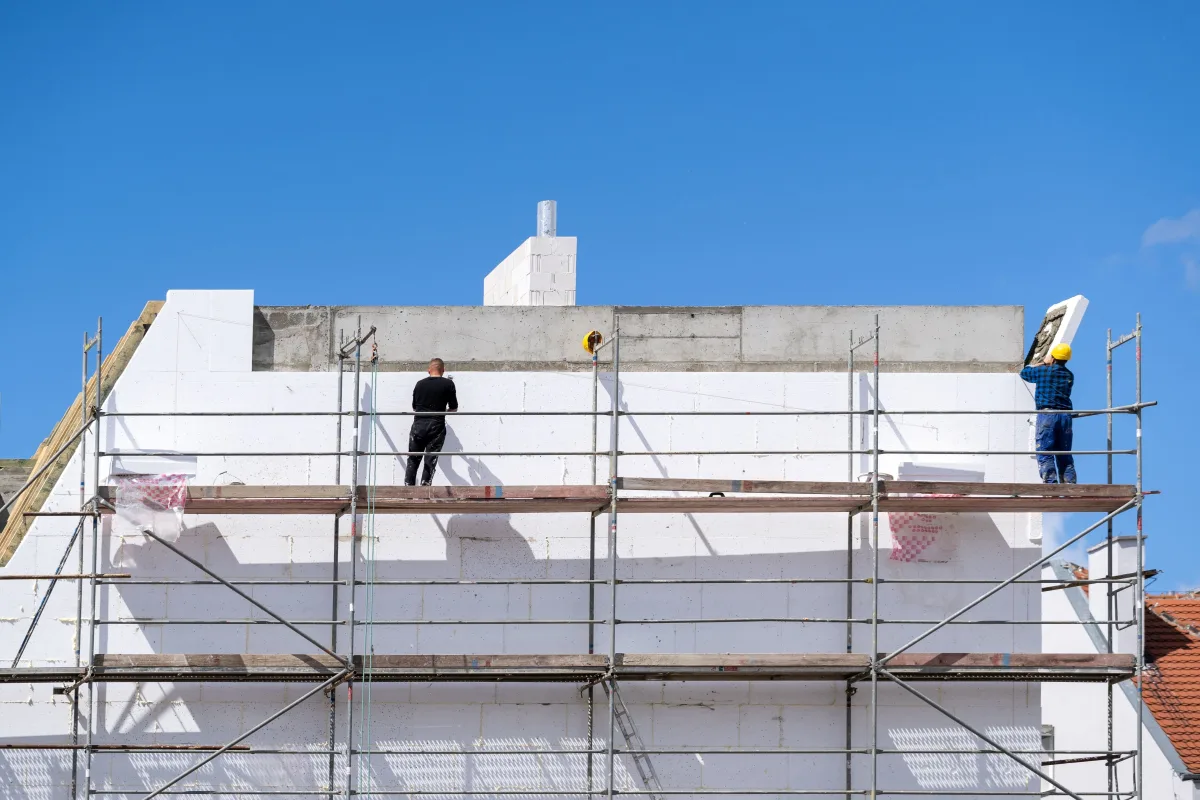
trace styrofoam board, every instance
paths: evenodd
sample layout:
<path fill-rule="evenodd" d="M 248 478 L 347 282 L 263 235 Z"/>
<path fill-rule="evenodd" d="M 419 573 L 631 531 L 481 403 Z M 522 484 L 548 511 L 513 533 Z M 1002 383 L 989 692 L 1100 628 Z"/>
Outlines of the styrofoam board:
<path fill-rule="evenodd" d="M 1025 364 L 1030 364 L 1040 361 L 1051 348 L 1061 343 L 1071 344 L 1090 302 L 1082 295 L 1077 295 L 1048 307 L 1038 331 L 1040 333 L 1047 319 L 1055 315 L 1061 310 L 1063 314 L 1062 319 L 1055 334 L 1044 351 L 1036 347 L 1037 333 L 1026 356 Z"/>
<path fill-rule="evenodd" d="M 962 464 L 926 463 L 904 462 L 898 468 L 898 479 L 902 481 L 961 482 L 984 482 L 985 474 L 983 468 L 971 469 Z"/>

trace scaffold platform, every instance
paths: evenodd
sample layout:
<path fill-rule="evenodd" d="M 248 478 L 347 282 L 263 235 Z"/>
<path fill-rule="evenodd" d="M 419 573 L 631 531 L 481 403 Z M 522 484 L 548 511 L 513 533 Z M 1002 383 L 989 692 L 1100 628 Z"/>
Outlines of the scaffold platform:
<path fill-rule="evenodd" d="M 617 489 L 627 491 L 692 493 L 672 496 L 622 496 L 619 501 L 622 513 L 850 513 L 871 507 L 872 484 L 861 482 L 759 481 L 618 478 Z M 952 483 L 948 482 L 880 481 L 879 511 L 970 512 L 1111 512 L 1134 500 L 1136 486 L 1107 484 Z M 369 499 L 376 514 L 481 514 L 601 512 L 608 509 L 611 495 L 608 485 L 524 485 L 403 487 L 403 486 L 358 487 L 357 505 L 364 509 Z M 349 509 L 352 494 L 345 485 L 188 486 L 185 514 L 335 514 Z M 118 495 L 116 486 L 101 486 L 100 499 L 111 505 Z"/>
<path fill-rule="evenodd" d="M 1145 577 L 1141 552 L 1143 501 L 1149 493 L 1142 484 L 1142 411 L 1155 403 L 1143 402 L 1141 382 L 1141 320 L 1131 334 L 1107 342 L 1109 381 L 1106 406 L 1097 410 L 1047 412 L 1086 416 L 1108 416 L 1106 449 L 1070 451 L 1077 455 L 1105 455 L 1111 481 L 1115 455 L 1132 456 L 1135 466 L 1136 484 L 1060 484 L 892 480 L 881 472 L 893 464 L 881 465 L 880 456 L 952 456 L 1032 458 L 1032 449 L 992 449 L 885 450 L 880 447 L 880 422 L 888 417 L 949 414 L 1033 416 L 1030 408 L 924 410 L 883 408 L 880 387 L 880 324 L 876 313 L 871 335 L 855 338 L 851 332 L 847 362 L 846 410 L 769 408 L 749 411 L 697 409 L 640 411 L 623 406 L 619 317 L 615 318 L 612 334 L 592 352 L 592 410 L 506 411 L 473 411 L 462 416 L 590 416 L 592 445 L 586 450 L 555 452 L 447 450 L 444 458 L 577 457 L 590 459 L 590 482 L 572 485 L 503 485 L 491 471 L 475 472 L 491 485 L 415 487 L 379 485 L 372 467 L 380 456 L 396 460 L 425 454 L 395 449 L 380 450 L 373 435 L 362 439 L 364 420 L 368 431 L 376 431 L 383 416 L 410 416 L 416 412 L 377 409 L 372 392 L 368 409 L 360 401 L 365 362 L 377 366 L 376 328 L 358 331 L 336 351 L 336 407 L 323 410 L 168 411 L 104 409 L 100 331 L 84 345 L 85 368 L 79 408 L 80 424 L 73 436 L 57 439 L 44 464 L 34 471 L 18 493 L 27 492 L 31 498 L 20 519 L 44 516 L 74 516 L 79 518 L 53 575 L 11 575 L 10 579 L 49 581 L 14 658 L 0 669 L 0 684 L 50 684 L 76 708 L 62 742 L 2 742 L 0 746 L 72 750 L 71 797 L 82 779 L 85 794 L 115 793 L 97 789 L 92 776 L 93 755 L 111 749 L 135 750 L 133 745 L 95 740 L 110 733 L 95 721 L 103 718 L 96 684 L 253 682 L 307 684 L 296 697 L 222 746 L 162 744 L 153 747 L 207 749 L 213 752 L 167 780 L 155 774 L 146 798 L 170 794 L 225 795 L 226 787 L 180 783 L 224 753 L 246 747 L 243 741 L 300 705 L 325 695 L 328 707 L 319 713 L 328 720 L 317 733 L 323 743 L 305 742 L 305 753 L 329 756 L 315 787 L 298 791 L 305 794 L 348 797 L 373 793 L 371 781 L 355 783 L 353 768 L 369 771 L 371 762 L 362 758 L 378 746 L 372 736 L 353 727 L 355 682 L 369 687 L 373 683 L 569 683 L 581 686 L 579 703 L 586 703 L 588 725 L 585 740 L 587 790 L 538 791 L 547 795 L 635 794 L 655 798 L 670 794 L 693 794 L 693 789 L 662 788 L 649 756 L 660 751 L 645 747 L 619 694 L 622 682 L 811 682 L 844 683 L 845 748 L 806 752 L 838 753 L 845 757 L 845 789 L 750 790 L 765 793 L 863 795 L 912 794 L 911 790 L 882 787 L 875 759 L 889 751 L 881 746 L 880 685 L 909 694 L 920 708 L 933 709 L 955 724 L 954 730 L 979 741 L 976 752 L 1007 760 L 1065 796 L 1080 797 L 1042 768 L 1065 761 L 1052 759 L 1035 764 L 1025 757 L 1031 754 L 991 738 L 991 728 L 976 727 L 931 696 L 909 686 L 909 682 L 1091 683 L 1107 692 L 1110 710 L 1107 725 L 1110 746 L 1104 751 L 1045 750 L 1045 757 L 1066 753 L 1078 760 L 1106 760 L 1110 783 L 1125 777 L 1119 764 L 1128 759 L 1133 793 L 1109 793 L 1143 799 L 1141 749 L 1119 753 L 1111 747 L 1116 718 L 1112 712 L 1115 684 L 1134 681 L 1137 718 L 1145 712 L 1139 690 L 1146 667 L 1144 654 L 1085 653 L 915 652 L 915 647 L 972 647 L 962 643 L 940 645 L 928 640 L 950 625 L 1044 626 L 1033 599 L 1002 619 L 967 619 L 969 612 L 1016 584 L 1048 584 L 1042 591 L 1074 587 L 1082 583 L 1026 578 L 1056 554 L 1103 528 L 1110 548 L 1114 540 L 1114 519 L 1125 512 L 1135 517 L 1137 563 L 1134 572 L 1083 582 L 1106 594 L 1112 608 L 1118 592 L 1128 591 L 1134 611 L 1132 619 L 1109 622 L 1109 642 L 1117 623 L 1136 629 L 1138 642 L 1145 633 Z M 845 515 L 845 569 L 826 570 L 820 577 L 722 578 L 717 577 L 624 579 L 618 538 L 618 516 L 625 513 L 676 515 L 740 513 L 821 513 Z M 420 577 L 380 580 L 375 572 L 373 515 L 452 515 L 573 514 L 586 515 L 589 572 L 586 578 L 508 578 L 482 580 Z M 159 578 L 157 574 L 113 573 L 100 557 L 113 530 L 100 517 L 139 507 L 155 512 L 162 509 L 163 494 L 170 494 L 169 507 L 190 515 L 330 515 L 328 577 L 281 580 L 222 576 L 227 564 L 194 557 L 170 537 L 156 535 L 152 525 L 140 527 L 156 552 L 171 552 L 205 576 Z M 983 513 L 1094 512 L 1102 517 L 1037 555 L 1037 550 L 1014 544 L 1011 574 L 983 579 L 929 572 L 898 577 L 881 574 L 881 560 L 887 546 L 880 535 L 889 522 L 872 513 L 861 519 L 859 513 L 880 512 Z M 643 414 L 657 416 L 813 416 L 844 417 L 847 444 L 845 450 L 655 451 L 643 439 L 636 450 L 621 450 L 622 423 Z M 759 583 L 803 583 L 845 584 L 844 617 L 803 617 L 806 602 L 787 609 L 788 616 L 622 620 L 618 613 L 618 588 L 624 584 L 735 584 L 751 587 Z M 326 417 L 335 423 L 332 448 L 293 453 L 291 440 L 286 451 L 168 451 L 155 448 L 119 451 L 112 449 L 114 434 L 102 424 L 107 417 Z M 403 619 L 375 619 L 373 592 L 385 586 L 444 586 L 489 583 L 514 586 L 538 582 L 580 586 L 587 594 L 587 618 L 434 620 L 402 611 Z M 704 624 L 712 622 L 742 623 L 825 623 L 845 625 L 846 652 L 734 653 L 622 653 L 620 646 L 637 647 L 635 638 L 618 643 L 619 624 Z M 542 624 L 587 626 L 586 653 L 531 654 L 375 654 L 373 644 L 365 644 L 366 656 L 357 651 L 375 626 L 392 625 L 436 626 L 461 624 L 481 625 Z M 184 485 L 181 475 L 169 474 L 170 482 L 142 484 L 167 490 L 159 495 L 137 497 L 138 477 L 112 478 L 104 485 L 101 458 L 143 458 L 191 458 L 320 458 L 332 468 L 319 485 Z M 194 626 L 199 624 L 242 625 L 280 624 L 313 648 L 309 654 L 201 653 L 103 653 L 110 640 L 98 634 L 102 626 L 112 624 Z M 646 457 L 773 456 L 800 458 L 815 456 L 846 457 L 845 471 L 809 468 L 809 476 L 844 475 L 845 481 L 820 481 L 623 477 L 630 469 L 621 460 L 632 455 L 638 471 L 646 470 Z M 252 619 L 181 618 L 108 618 L 110 604 L 101 587 L 115 584 L 176 586 L 221 585 L 257 609 Z M 75 657 L 69 664 L 22 658 L 57 583 L 76 581 Z M 895 583 L 927 586 L 982 584 L 971 600 L 952 602 L 953 612 L 942 609 L 934 620 L 888 619 L 881 611 L 881 589 Z M 83 469 L 78 510 L 42 510 L 32 489 L 60 479 L 52 464 L 74 447 L 82 447 L 92 467 Z M 330 618 L 292 620 L 270 607 L 281 602 L 274 593 L 242 588 L 262 584 L 324 586 L 331 607 Z M 1128 342 L 1136 342 L 1135 396 L 1133 404 L 1115 406 L 1111 382 L 1113 350 Z M 612 345 L 610 409 L 600 410 L 600 368 L 596 349 Z M 884 624 L 914 625 L 921 630 L 889 653 L 880 637 Z M 1115 415 L 1129 415 L 1135 427 L 1134 448 L 1119 449 L 1114 445 L 1112 420 Z M 621 756 L 628 756 L 641 781 L 642 789 L 618 788 L 617 768 Z M 871 390 L 869 404 L 856 401 L 856 375 L 867 374 Z M 866 754 L 871 760 L 869 782 L 855 771 L 854 757 Z M 957 745 L 927 750 L 926 754 L 960 757 L 964 751 Z M 600 446 L 598 421 L 608 417 L 610 448 Z M 874 357 L 856 368 L 855 352 L 871 343 Z M 979 637 L 980 650 L 1004 644 L 1007 636 Z M 86 359 L 94 346 L 97 369 L 89 384 Z M 438 788 L 437 795 L 464 796 L 483 792 Z M 716 795 L 746 793 L 742 786 L 701 792 Z M 438 754 L 427 742 L 405 755 Z M 336 728 L 339 712 L 346 715 L 346 734 L 339 739 Z M 343 779 L 337 776 L 335 760 L 339 754 L 347 768 Z M 381 792 L 389 794 L 414 794 L 410 785 Z M 342 713 L 334 690 L 346 684 Z M 915 472 L 920 475 L 984 474 L 972 472 Z M 866 722 L 853 711 L 856 702 L 868 710 Z M 1016 476 L 1033 472 L 1006 468 L 997 474 Z M 607 706 L 607 721 L 596 715 L 598 702 Z M 298 641 L 263 649 L 306 647 Z M 71 552 L 77 552 L 78 564 L 66 572 Z M 520 754 L 556 752 L 546 748 L 522 750 Z M 605 559 L 605 575 L 596 574 L 598 559 Z M 867 471 L 869 480 L 851 480 L 859 471 Z M 363 346 L 371 344 L 371 361 L 364 360 Z M 737 639 L 709 639 L 732 647 Z M 855 637 L 855 625 L 867 623 L 862 635 Z M 774 467 L 788 475 L 790 461 Z M 602 625 L 608 646 L 596 639 Z M 855 736 L 863 742 L 862 749 L 850 746 Z M 841 535 L 827 540 L 841 549 Z M 1009 573 L 1007 558 L 995 563 Z M 348 538 L 349 555 L 338 550 Z M 552 649 L 555 643 L 524 645 Z M 746 523 L 747 536 L 753 537 L 753 525 Z M 1036 546 L 1032 525 L 1028 544 Z M 738 746 L 728 752 L 754 752 Z M 144 647 L 153 649 L 161 643 L 150 641 Z M 478 520 L 485 528 L 497 521 Z M 294 793 L 291 789 L 258 793 Z M 14 498 L 6 500 L 1 512 L 13 503 Z M 525 789 L 499 793 L 526 794 Z M 794 643 L 779 639 L 780 648 Z M 90 410 L 84 399 L 94 396 Z M 830 641 L 820 648 L 839 647 Z M 581 635 L 577 648 L 586 649 Z M 736 466 L 719 468 L 735 473 Z M 851 698 L 861 688 L 860 700 Z M 865 607 L 868 615 L 854 613 Z M 607 524 L 596 519 L 607 515 Z"/>
<path fill-rule="evenodd" d="M 866 654 L 789 653 L 785 654 L 619 654 L 611 671 L 605 654 L 375 655 L 368 661 L 357 655 L 353 661 L 355 678 L 387 682 L 475 681 L 480 682 L 597 682 L 613 675 L 622 680 L 671 681 L 844 681 L 868 674 L 872 663 Z M 321 682 L 342 672 L 345 664 L 328 655 L 288 654 L 103 654 L 95 656 L 90 680 L 101 682 L 239 682 L 244 681 Z M 887 663 L 889 672 L 912 681 L 944 680 L 1020 682 L 1105 682 L 1126 680 L 1133 675 L 1134 657 L 1118 654 L 1002 653 L 901 653 Z M 0 670 L 0 683 L 69 683 L 84 678 L 84 670 L 48 667 Z"/>

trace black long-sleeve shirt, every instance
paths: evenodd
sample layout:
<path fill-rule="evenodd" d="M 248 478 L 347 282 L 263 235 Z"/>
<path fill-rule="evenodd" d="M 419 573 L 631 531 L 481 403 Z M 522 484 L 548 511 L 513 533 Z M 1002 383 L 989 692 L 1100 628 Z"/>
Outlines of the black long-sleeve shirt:
<path fill-rule="evenodd" d="M 453 381 L 447 378 L 439 376 L 430 376 L 419 381 L 414 385 L 412 407 L 414 412 L 434 412 L 457 411 L 458 407 L 455 385 Z M 423 420 L 444 424 L 445 420 L 444 415 L 436 415 L 424 416 L 419 413 L 414 417 L 414 421 Z"/>

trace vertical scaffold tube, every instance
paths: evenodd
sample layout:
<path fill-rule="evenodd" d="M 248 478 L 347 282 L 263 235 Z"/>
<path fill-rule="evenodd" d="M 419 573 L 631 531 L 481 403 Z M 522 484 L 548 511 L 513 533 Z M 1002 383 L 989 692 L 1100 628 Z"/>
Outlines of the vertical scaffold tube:
<path fill-rule="evenodd" d="M 79 755 L 78 748 L 80 712 L 78 701 L 78 686 L 71 700 L 72 719 L 71 730 L 72 762 L 70 799 L 76 800 L 78 792 L 78 779 Z M 88 361 L 90 346 L 88 334 L 84 332 L 83 339 L 80 403 L 80 429 L 87 427 L 87 393 Z M 83 595 L 83 580 L 76 580 L 77 603 L 74 642 L 75 666 L 77 670 L 81 667 L 81 654 Z M 80 471 L 79 500 L 80 512 L 86 508 L 87 438 L 85 434 L 80 437 Z M 78 554 L 78 574 L 83 575 L 85 568 L 85 549 L 80 539 Z M 81 538 L 85 519 L 80 519 L 75 536 Z"/>
<path fill-rule="evenodd" d="M 1145 629 L 1143 502 L 1143 440 L 1142 377 L 1142 325 L 1140 311 L 1136 318 L 1135 339 L 1136 379 L 1136 491 L 1136 521 L 1137 549 L 1135 610 L 1137 625 L 1137 637 L 1135 653 L 1135 661 L 1138 683 L 1137 725 L 1135 766 L 1136 778 L 1136 800 L 1144 800 L 1143 724 L 1145 703 L 1143 690 L 1145 662 L 1144 653 Z"/>
<path fill-rule="evenodd" d="M 613 359 L 613 380 L 610 441 L 611 445 L 609 487 L 610 491 L 608 558 L 610 562 L 610 578 L 608 583 L 610 594 L 609 635 L 608 659 L 610 672 L 608 697 L 609 713 L 606 749 L 607 765 L 607 779 L 606 792 L 610 800 L 614 793 L 615 771 L 614 741 L 616 690 L 615 667 L 616 663 L 617 587 L 618 451 L 619 443 L 620 367 L 620 322 L 617 316 L 614 320 Z"/>
<path fill-rule="evenodd" d="M 854 481 L 854 430 L 855 426 L 854 379 L 854 359 L 855 345 L 853 329 L 849 333 L 847 387 L 847 481 Z M 854 690 L 853 681 L 847 680 L 845 686 L 845 738 L 844 742 L 846 750 L 844 770 L 845 800 L 851 800 L 853 785 L 853 754 L 849 752 L 852 747 L 852 723 L 853 715 L 852 698 Z M 853 511 L 847 514 L 846 555 L 846 620 L 853 618 L 853 566 L 854 560 L 853 531 L 856 515 Z M 846 654 L 853 653 L 853 623 L 846 622 Z"/>
<path fill-rule="evenodd" d="M 1116 617 L 1116 607 L 1115 584 L 1105 583 L 1106 599 L 1106 652 L 1110 654 L 1114 652 L 1113 642 L 1114 630 L 1113 621 Z M 1112 328 L 1106 330 L 1106 409 L 1113 408 L 1113 381 Z M 1106 448 L 1109 452 L 1106 456 L 1107 467 L 1106 476 L 1107 483 L 1112 485 L 1114 477 L 1113 438 L 1113 417 L 1111 410 L 1106 416 Z M 1110 680 L 1107 684 L 1107 751 L 1112 752 L 1114 748 L 1114 684 Z M 1113 540 L 1114 536 L 1114 521 L 1109 519 L 1106 526 L 1107 562 L 1107 577 L 1111 578 L 1114 572 Z M 1111 795 L 1115 790 L 1117 764 L 1111 758 L 1107 764 L 1107 790 Z"/>
<path fill-rule="evenodd" d="M 340 513 L 335 513 L 333 520 L 332 561 L 332 597 L 330 650 L 337 652 L 338 642 L 339 601 Z M 328 758 L 327 780 L 330 800 L 335 797 L 336 747 L 336 691 L 332 690 L 328 692 L 329 704 L 329 715 L 327 740 Z M 344 358 L 341 350 L 343 342 L 339 341 L 339 348 L 337 360 L 337 393 L 336 442 L 335 451 L 341 453 L 344 447 L 343 436 Z M 335 456 L 334 485 L 340 485 L 342 456 Z"/>
<path fill-rule="evenodd" d="M 872 576 L 872 600 L 871 623 L 872 638 L 871 663 L 871 788 L 869 796 L 873 800 L 878 796 L 878 680 L 881 665 L 879 661 L 879 497 L 880 491 L 879 466 L 879 425 L 880 403 L 879 368 L 879 340 L 880 334 L 879 317 L 876 313 L 874 320 L 874 343 L 872 433 L 872 492 L 871 497 L 872 509 L 871 524 Z"/>
<path fill-rule="evenodd" d="M 347 699 L 346 773 L 345 799 L 350 800 L 353 795 L 353 771 L 356 760 L 354 743 L 353 714 L 354 659 L 356 634 L 355 625 L 355 604 L 357 592 L 357 564 L 359 549 L 359 536 L 357 518 L 357 503 L 359 456 L 361 356 L 362 337 L 361 328 L 361 318 L 358 319 L 354 352 L 355 366 L 352 403 L 352 453 L 349 506 L 351 541 L 348 616 Z"/>
<path fill-rule="evenodd" d="M 89 647 L 86 675 L 88 715 L 85 753 L 84 788 L 85 797 L 90 797 L 92 792 L 91 773 L 92 764 L 95 711 L 94 682 L 91 678 L 91 670 L 95 660 L 97 624 L 98 620 L 97 585 L 96 576 L 99 571 L 100 516 L 97 512 L 92 517 L 92 547 L 90 575 L 88 579 L 90 596 Z M 100 462 L 102 428 L 100 412 L 102 397 L 103 364 L 102 333 L 102 319 L 98 317 L 96 338 L 95 407 L 93 416 L 95 427 L 93 455 L 93 485 L 94 511 L 99 512 Z M 82 400 L 86 405 L 86 397 Z M 82 537 L 80 543 L 82 549 Z"/>
<path fill-rule="evenodd" d="M 595 594 L 596 516 L 594 512 L 589 514 L 588 627 L 588 655 L 595 654 Z M 599 386 L 598 353 L 593 345 L 592 358 L 591 452 L 590 465 L 591 485 L 596 485 L 598 478 L 598 390 Z M 593 791 L 594 757 L 594 721 L 595 685 L 589 685 L 587 689 L 587 701 L 588 705 L 587 726 L 586 786 L 589 797 Z"/>

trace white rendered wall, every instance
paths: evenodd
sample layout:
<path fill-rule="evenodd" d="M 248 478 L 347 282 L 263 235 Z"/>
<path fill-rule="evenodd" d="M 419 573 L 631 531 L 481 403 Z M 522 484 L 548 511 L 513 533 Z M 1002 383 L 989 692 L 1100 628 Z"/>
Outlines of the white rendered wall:
<path fill-rule="evenodd" d="M 1108 750 L 1108 698 L 1106 686 L 1089 684 L 1056 683 L 1043 685 L 1041 694 L 1044 725 L 1053 725 L 1058 749 Z M 1200 795 L 1194 782 L 1184 781 L 1168 759 L 1163 743 L 1147 729 L 1143 729 L 1144 795 L 1146 799 L 1196 800 Z M 1137 750 L 1137 708 L 1119 686 L 1113 688 L 1113 749 L 1128 751 Z M 1077 792 L 1107 792 L 1107 769 L 1103 762 L 1055 765 L 1053 776 Z M 1084 627 L 1079 625 L 1045 625 L 1042 630 L 1046 649 L 1067 653 L 1105 653 L 1106 648 L 1098 648 Z M 1082 619 L 1071 601 L 1071 594 L 1086 608 L 1087 600 L 1078 588 L 1043 593 L 1042 602 L 1043 621 Z M 1132 759 L 1118 766 L 1119 789 L 1129 792 L 1133 783 Z M 1042 573 L 1043 578 L 1054 579 L 1055 573 L 1048 567 Z M 1092 585 L 1091 592 L 1103 593 L 1104 585 Z M 1098 629 L 1103 634 L 1107 627 L 1101 624 Z M 1148 708 L 1143 719 L 1152 717 Z"/>
<path fill-rule="evenodd" d="M 577 237 L 538 236 L 528 238 L 484 278 L 484 305 L 549 306 L 574 306 L 576 302 L 576 267 Z"/>
<path fill-rule="evenodd" d="M 1133 655 L 1138 651 L 1138 628 L 1122 622 L 1136 619 L 1136 593 L 1129 589 L 1115 593 L 1113 619 L 1116 623 L 1114 634 L 1114 652 Z M 1114 537 L 1112 551 L 1112 575 L 1136 575 L 1138 571 L 1138 537 L 1130 535 Z M 1108 542 L 1102 541 L 1088 550 L 1088 575 L 1094 579 L 1102 579 L 1109 576 L 1109 562 Z M 1101 585 L 1088 594 L 1088 608 L 1093 618 L 1103 626 L 1107 636 L 1108 608 L 1107 586 Z"/>
<path fill-rule="evenodd" d="M 244 297 L 208 292 L 175 292 L 105 405 L 108 411 L 273 411 L 334 409 L 337 374 L 252 372 L 236 358 L 248 349 L 252 307 Z M 618 570 L 620 578 L 825 578 L 845 575 L 846 515 L 621 515 Z M 844 686 L 832 683 L 626 683 L 621 692 L 649 747 L 842 747 L 845 734 Z M 377 621 L 503 619 L 505 624 L 375 625 L 377 653 L 585 653 L 587 608 L 584 586 L 522 586 L 379 587 L 376 596 Z M 587 515 L 380 516 L 373 525 L 378 579 L 587 578 L 589 546 Z M 439 684 L 375 685 L 371 737 L 380 748 L 454 747 L 469 753 L 505 746 L 580 748 L 588 714 L 577 685 Z M 198 625 L 211 618 L 262 620 L 264 615 L 220 586 L 102 585 L 101 614 L 105 620 L 194 620 L 99 626 L 100 653 L 312 653 L 312 647 L 281 625 Z M 275 684 L 98 684 L 97 742 L 223 744 L 311 687 Z M 188 516 L 178 546 L 229 579 L 329 579 L 334 522 L 326 516 Z M 632 373 L 621 378 L 622 407 L 642 411 L 845 409 L 846 377 L 827 373 Z M 102 432 L 105 450 L 236 451 L 349 449 L 351 430 L 337 443 L 333 418 L 109 417 Z M 619 433 L 622 450 L 830 450 L 846 448 L 847 424 L 837 417 L 669 417 L 624 417 Z M 621 586 L 618 619 L 742 617 L 844 618 L 846 588 L 841 584 Z M 584 756 L 402 756 L 377 756 L 372 766 L 380 786 L 449 791 L 582 788 Z M 844 623 L 793 622 L 629 624 L 617 628 L 620 652 L 844 652 Z M 887 559 L 892 537 L 881 517 L 881 577 L 1003 579 L 1038 556 L 1041 519 L 1035 515 L 963 514 L 954 558 L 948 563 L 899 563 Z M 687 789 L 842 789 L 845 762 L 840 755 L 693 755 L 652 756 L 664 786 Z M 462 410 L 589 410 L 592 385 L 588 373 L 470 372 L 457 377 Z M 994 736 L 1019 747 L 1037 747 L 1041 714 L 1038 685 L 926 683 L 918 688 Z M 623 456 L 621 475 L 724 478 L 843 479 L 846 456 Z M 1021 769 L 993 756 L 881 755 L 880 786 L 908 790 L 1016 791 L 1035 786 Z M 1029 395 L 1014 374 L 884 374 L 884 408 L 1029 408 Z M 452 418 L 446 450 L 588 450 L 592 443 L 588 417 L 462 417 Z M 941 418 L 883 417 L 879 441 L 883 449 L 1021 449 L 1026 438 L 1025 416 L 963 416 Z M 589 484 L 588 457 L 443 457 L 438 484 Z M 314 789 L 327 780 L 324 756 L 229 755 L 188 780 L 195 786 Z M 333 484 L 335 457 L 199 457 L 196 484 Z M 893 686 L 880 687 L 879 742 L 884 749 L 974 745 L 952 722 Z M 69 737 L 70 707 L 46 685 L 0 686 L 5 724 L 0 740 L 62 742 Z M 192 566 L 108 516 L 101 526 L 101 571 L 128 571 L 136 577 L 203 578 Z M 68 756 L 0 751 L 0 797 L 58 797 L 70 780 Z M 977 596 L 985 586 L 882 585 L 883 618 L 936 621 Z M 920 644 L 918 651 L 1039 651 L 1038 626 L 948 626 Z M 195 756 L 96 755 L 93 782 L 107 790 L 135 790 L 172 777 Z M 58 587 L 22 665 L 73 664 L 74 587 Z M 329 707 L 319 696 L 247 740 L 251 745 L 323 748 Z M 39 518 L 5 570 L 11 573 L 53 572 L 73 527 L 63 518 Z M 253 595 L 291 620 L 327 620 L 331 609 L 329 586 L 254 586 Z M 11 581 L 0 603 L 0 653 L 14 653 L 45 586 Z M 364 374 L 359 407 L 406 411 L 418 373 Z M 1038 619 L 1040 592 L 1026 584 L 1003 591 L 967 615 L 968 619 Z M 995 481 L 1037 480 L 1029 456 L 958 458 Z M 373 429 L 380 451 L 406 448 L 407 419 L 381 416 Z M 68 466 L 45 509 L 77 509 L 79 461 Z M 863 684 L 853 699 L 852 745 L 869 746 L 869 689 Z M 870 575 L 868 532 L 861 524 L 852 532 L 855 576 Z M 881 625 L 880 649 L 897 646 L 924 628 L 919 624 Z M 383 455 L 376 462 L 379 484 L 401 484 L 403 464 Z M 338 541 L 341 576 L 348 574 L 350 544 L 345 522 Z M 853 617 L 869 615 L 870 590 L 857 586 Z M 854 757 L 854 784 L 868 787 L 868 758 Z M 624 758 L 617 770 L 626 787 L 644 789 Z M 854 630 L 854 651 L 871 651 L 868 625 Z M 338 741 L 345 742 L 345 690 L 338 691 Z M 595 573 L 609 574 L 602 523 Z M 856 405 L 868 407 L 872 390 L 865 378 L 858 382 Z M 597 617 L 606 617 L 610 597 L 603 586 L 596 591 Z M 884 456 L 881 469 L 894 474 L 905 456 Z M 604 377 L 599 407 L 608 407 L 612 381 Z M 855 424 L 856 447 L 864 447 L 869 433 Z M 327 638 L 329 625 L 312 624 L 305 630 Z M 609 441 L 608 419 L 600 420 L 599 442 Z M 364 448 L 373 428 L 363 420 Z"/>

